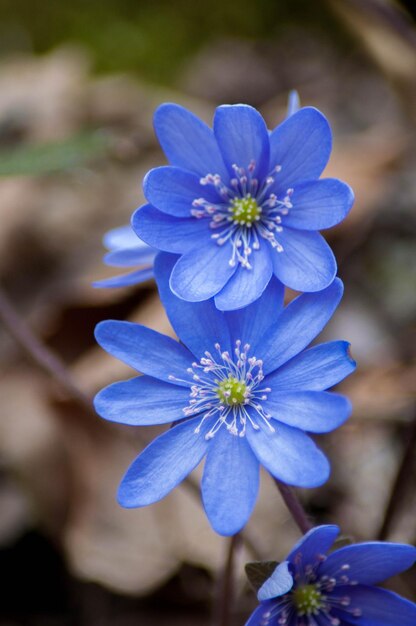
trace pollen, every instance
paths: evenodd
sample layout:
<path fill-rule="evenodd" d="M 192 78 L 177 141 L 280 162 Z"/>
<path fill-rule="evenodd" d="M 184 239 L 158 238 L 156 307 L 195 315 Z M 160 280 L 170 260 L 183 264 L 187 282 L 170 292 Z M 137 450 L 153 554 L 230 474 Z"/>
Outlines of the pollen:
<path fill-rule="evenodd" d="M 229 208 L 230 218 L 233 222 L 242 226 L 251 227 L 253 223 L 260 220 L 262 210 L 250 193 L 249 193 L 242 197 L 237 197 L 232 200 Z"/>
<path fill-rule="evenodd" d="M 238 406 L 246 403 L 247 399 L 247 387 L 245 383 L 232 376 L 230 376 L 218 383 L 217 394 L 221 403 L 230 406 Z"/>
<path fill-rule="evenodd" d="M 315 585 L 311 584 L 298 587 L 298 588 L 293 591 L 293 599 L 299 616 L 317 614 L 324 604 L 321 592 L 317 588 Z"/>

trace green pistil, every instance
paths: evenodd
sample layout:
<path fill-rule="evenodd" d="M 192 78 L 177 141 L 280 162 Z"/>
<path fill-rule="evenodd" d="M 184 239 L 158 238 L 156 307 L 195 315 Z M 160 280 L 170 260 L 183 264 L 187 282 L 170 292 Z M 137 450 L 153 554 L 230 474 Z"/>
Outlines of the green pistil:
<path fill-rule="evenodd" d="M 315 585 L 306 585 L 299 587 L 293 591 L 293 599 L 299 616 L 315 614 L 322 608 L 323 604 L 322 595 Z"/>
<path fill-rule="evenodd" d="M 223 380 L 218 384 L 217 391 L 218 396 L 221 402 L 229 406 L 245 404 L 247 388 L 245 384 L 234 377 L 230 376 L 227 379 Z"/>
<path fill-rule="evenodd" d="M 235 223 L 246 226 L 252 226 L 252 224 L 260 219 L 261 209 L 254 198 L 249 193 L 243 198 L 235 198 L 231 201 L 230 210 L 232 219 Z"/>

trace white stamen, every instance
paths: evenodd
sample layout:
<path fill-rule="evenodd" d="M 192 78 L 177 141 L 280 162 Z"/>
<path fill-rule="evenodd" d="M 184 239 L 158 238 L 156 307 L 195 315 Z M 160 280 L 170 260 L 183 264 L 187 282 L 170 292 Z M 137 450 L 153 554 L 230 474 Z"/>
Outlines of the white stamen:
<path fill-rule="evenodd" d="M 210 235 L 219 246 L 231 244 L 231 255 L 228 264 L 234 268 L 238 262 L 244 269 L 252 270 L 250 259 L 252 252 L 260 249 L 260 238 L 264 239 L 269 242 L 274 250 L 278 253 L 284 252 L 284 248 L 275 236 L 282 231 L 281 221 L 293 207 L 291 197 L 294 191 L 292 187 L 287 190 L 283 199 L 278 199 L 275 193 L 270 191 L 275 182 L 275 175 L 281 171 L 282 167 L 277 164 L 266 177 L 261 181 L 253 177 L 256 167 L 255 161 L 251 160 L 247 167 L 242 167 L 237 164 L 232 165 L 235 175 L 229 182 L 230 187 L 224 183 L 219 174 L 209 173 L 200 179 L 201 186 L 212 185 L 218 195 L 218 201 L 214 203 L 203 198 L 196 198 L 192 203 L 191 215 L 198 219 L 209 216 L 211 220 L 209 224 L 211 229 L 220 231 Z M 247 212 L 247 205 L 238 206 L 238 201 L 245 201 L 250 199 L 254 201 L 255 210 Z"/>
<path fill-rule="evenodd" d="M 247 343 L 242 346 L 241 340 L 237 340 L 233 352 L 233 358 L 227 350 L 223 351 L 219 343 L 215 343 L 216 357 L 206 350 L 199 363 L 194 362 L 187 372 L 190 376 L 190 380 L 184 381 L 172 376 L 168 379 L 187 383 L 190 387 L 190 397 L 188 406 L 183 409 L 185 417 L 191 417 L 201 414 L 201 420 L 195 431 L 196 435 L 200 433 L 203 425 L 209 421 L 210 428 L 205 435 L 206 439 L 212 439 L 221 427 L 225 426 L 231 435 L 244 437 L 248 423 L 255 430 L 260 430 L 260 423 L 265 424 L 270 432 L 275 432 L 274 428 L 270 423 L 271 416 L 263 409 L 262 403 L 267 400 L 267 393 L 271 392 L 270 387 L 260 388 L 261 383 L 264 379 L 262 360 L 258 359 L 254 356 L 249 356 L 250 345 Z"/>

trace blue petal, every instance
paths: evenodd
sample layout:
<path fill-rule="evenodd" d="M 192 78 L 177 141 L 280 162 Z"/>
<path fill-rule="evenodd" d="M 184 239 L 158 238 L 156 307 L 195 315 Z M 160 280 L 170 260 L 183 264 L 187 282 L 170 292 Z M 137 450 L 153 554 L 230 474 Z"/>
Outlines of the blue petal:
<path fill-rule="evenodd" d="M 170 338 L 141 325 L 129 322 L 108 320 L 99 323 L 96 327 L 95 332 L 96 340 L 108 353 L 124 362 L 128 365 L 142 373 L 172 383 L 170 376 L 173 375 L 179 378 L 184 378 L 193 360 L 193 355 L 182 345 Z M 175 380 L 174 384 L 182 386 L 190 386 L 186 383 L 182 383 Z"/>
<path fill-rule="evenodd" d="M 105 388 L 98 393 L 94 400 L 95 409 L 100 416 L 110 421 L 132 425 L 151 425 L 168 423 L 184 419 L 183 409 L 189 404 L 189 390 L 170 383 L 166 383 L 147 376 L 142 376 L 126 381 L 117 382 Z"/>
<path fill-rule="evenodd" d="M 259 464 L 245 438 L 233 435 L 223 426 L 215 435 L 211 442 L 206 459 L 202 481 L 202 495 L 205 511 L 214 530 L 221 535 L 233 535 L 240 531 L 246 524 L 254 507 L 257 498 L 259 483 Z"/>
<path fill-rule="evenodd" d="M 259 341 L 270 327 L 278 320 L 283 307 L 284 289 L 283 285 L 273 276 L 262 295 L 252 304 L 237 311 L 225 313 L 232 340 L 233 346 L 236 340 L 241 340 L 242 344 L 249 343 L 254 351 Z"/>
<path fill-rule="evenodd" d="M 309 437 L 299 429 L 281 424 L 277 424 L 275 432 L 271 432 L 268 426 L 257 420 L 260 426 L 260 430 L 254 430 L 251 426 L 247 427 L 247 439 L 259 461 L 272 475 L 287 484 L 302 487 L 316 487 L 321 485 L 328 479 L 330 471 L 328 460 Z"/>
<path fill-rule="evenodd" d="M 321 433 L 330 432 L 345 422 L 350 415 L 352 409 L 350 401 L 345 397 L 338 394 L 318 391 L 297 391 L 295 392 L 278 392 L 268 394 L 268 400 L 261 403 L 266 411 L 270 413 L 274 419 L 302 430 L 314 433 Z"/>
<path fill-rule="evenodd" d="M 296 544 L 288 555 L 287 560 L 292 564 L 296 571 L 302 573 L 307 565 L 316 565 L 320 558 L 328 552 L 339 535 L 339 530 L 338 526 L 332 525 L 323 525 L 318 527 L 313 528 L 304 535 Z"/>
<path fill-rule="evenodd" d="M 93 282 L 92 285 L 97 288 L 113 288 L 129 286 L 139 284 L 153 278 L 154 274 L 153 267 L 136 270 L 136 271 L 102 280 Z"/>
<path fill-rule="evenodd" d="M 359 584 L 372 585 L 379 583 L 410 568 L 416 562 L 416 548 L 410 545 L 382 542 L 370 542 L 346 546 L 330 554 L 321 567 L 320 574 L 332 577 L 337 577 L 345 564 L 349 566 L 343 573 L 351 580 L 357 581 Z"/>
<path fill-rule="evenodd" d="M 334 626 L 333 618 L 330 616 L 326 615 L 322 613 L 317 614 L 319 615 L 314 616 L 316 621 L 316 626 Z M 341 622 L 340 626 L 347 626 L 345 622 Z"/>
<path fill-rule="evenodd" d="M 285 594 L 292 589 L 294 582 L 293 578 L 289 570 L 289 564 L 287 560 L 278 565 L 272 574 L 258 590 L 257 597 L 259 601 L 265 601 Z"/>
<path fill-rule="evenodd" d="M 139 237 L 134 232 L 130 225 L 123 225 L 123 226 L 115 228 L 109 231 L 104 235 L 103 240 L 104 246 L 110 250 L 142 246 L 147 249 L 147 244 L 141 241 Z"/>
<path fill-rule="evenodd" d="M 337 267 L 335 258 L 331 249 L 323 237 L 318 232 L 297 230 L 285 226 L 282 232 L 277 234 L 277 239 L 283 248 L 282 252 L 275 252 L 272 256 L 274 272 L 278 279 L 287 286 L 298 291 L 312 292 L 322 290 L 332 282 L 336 274 Z"/>
<path fill-rule="evenodd" d="M 105 263 L 111 266 L 120 267 L 130 267 L 139 265 L 152 264 L 157 251 L 145 244 L 143 245 L 146 247 L 137 247 L 120 249 L 112 251 L 106 254 L 104 258 Z"/>
<path fill-rule="evenodd" d="M 235 272 L 236 268 L 229 265 L 230 249 L 228 245 L 219 246 L 211 240 L 201 240 L 197 247 L 184 254 L 177 262 L 171 274 L 170 286 L 173 292 L 182 299 L 194 302 L 198 302 L 211 298 L 220 291 Z"/>
<path fill-rule="evenodd" d="M 201 196 L 206 200 L 214 203 L 223 202 L 213 187 L 207 186 L 202 187 L 198 176 L 188 171 L 175 167 L 164 166 L 151 170 L 145 177 L 143 185 L 144 193 L 149 203 L 165 213 L 178 217 L 188 218 L 191 217 L 192 203 L 195 199 L 199 199 Z"/>
<path fill-rule="evenodd" d="M 298 92 L 295 90 L 291 90 L 289 94 L 288 100 L 287 111 L 286 117 L 289 117 L 295 113 L 300 109 L 300 98 Z"/>
<path fill-rule="evenodd" d="M 309 294 L 303 294 L 291 302 L 282 312 L 276 323 L 268 329 L 255 347 L 258 352 L 257 356 L 262 359 L 264 364 L 263 369 L 266 374 L 272 372 L 307 347 L 316 336 L 321 332 L 332 316 L 342 298 L 343 290 L 342 280 L 336 279 L 331 285 L 321 292 Z"/>
<path fill-rule="evenodd" d="M 213 300 L 202 302 L 193 303 L 182 300 L 173 294 L 169 286 L 169 279 L 173 268 L 177 260 L 176 256 L 161 252 L 155 260 L 155 274 L 161 299 L 173 328 L 180 339 L 193 353 L 196 357 L 201 358 L 207 350 L 214 351 L 216 342 L 220 344 L 222 351 L 231 351 L 230 335 L 224 314 L 215 307 Z"/>
<path fill-rule="evenodd" d="M 161 500 L 189 474 L 200 462 L 205 454 L 209 445 L 202 428 L 200 434 L 195 434 L 195 429 L 200 421 L 199 417 L 177 425 L 158 437 L 137 457 L 128 470 L 121 483 L 118 494 L 118 500 L 121 505 L 128 508 L 145 506 Z"/>
<path fill-rule="evenodd" d="M 303 182 L 296 185 L 290 200 L 293 206 L 289 211 L 288 215 L 283 217 L 283 226 L 304 230 L 320 230 L 334 226 L 344 219 L 352 207 L 354 200 L 354 195 L 352 190 L 348 185 L 337 179 L 327 179 Z"/>
<path fill-rule="evenodd" d="M 203 122 L 193 114 L 181 106 L 170 103 L 161 105 L 156 111 L 154 117 L 154 128 L 162 148 L 172 165 L 186 169 L 199 175 L 204 176 L 209 173 L 218 174 L 223 177 L 227 174 L 224 163 L 212 130 Z"/>
<path fill-rule="evenodd" d="M 346 596 L 351 599 L 351 603 L 347 610 L 339 610 L 333 613 L 343 619 L 347 625 L 370 626 L 415 626 L 416 622 L 416 604 L 407 600 L 392 592 L 384 589 L 359 585 L 355 587 L 348 586 L 340 587 L 336 587 L 336 596 Z M 351 612 L 355 608 L 362 611 L 362 616 L 353 616 Z"/>
<path fill-rule="evenodd" d="M 276 182 L 283 193 L 289 188 L 293 187 L 297 181 L 319 178 L 329 159 L 332 146 L 332 137 L 329 125 L 325 117 L 317 109 L 310 107 L 304 107 L 289 117 L 270 134 L 270 169 L 278 165 L 283 169 L 276 175 Z"/>
<path fill-rule="evenodd" d="M 272 276 L 273 272 L 273 267 L 268 246 L 264 245 L 252 255 L 251 261 L 252 269 L 247 269 L 239 264 L 235 273 L 215 298 L 215 304 L 220 310 L 227 311 L 234 310 L 248 306 L 259 298 L 264 291 Z"/>
<path fill-rule="evenodd" d="M 234 163 L 241 168 L 247 169 L 251 162 L 255 161 L 255 168 L 252 175 L 260 180 L 267 175 L 269 163 L 269 134 L 263 118 L 257 110 L 247 105 L 237 104 L 239 105 L 223 105 L 217 108 L 214 118 L 214 133 L 224 160 L 232 177 L 235 175 L 233 168 Z"/>
<path fill-rule="evenodd" d="M 159 211 L 150 205 L 146 205 L 136 210 L 132 217 L 132 225 L 137 234 L 145 240 L 148 244 L 157 249 L 175 253 L 183 253 L 194 248 L 203 237 L 211 243 L 210 235 L 209 220 L 203 218 L 199 219 L 192 217 L 188 219 L 180 219 Z"/>
<path fill-rule="evenodd" d="M 274 600 L 270 600 L 261 603 L 255 610 L 251 615 L 245 626 L 272 626 L 276 625 L 276 621 L 280 614 L 276 608 L 277 602 Z"/>
<path fill-rule="evenodd" d="M 296 391 L 300 390 L 321 391 L 328 389 L 338 383 L 355 370 L 356 364 L 348 352 L 350 343 L 342 341 L 334 341 L 318 345 L 303 352 L 292 359 L 286 364 L 267 377 L 265 384 L 272 388 L 273 392 L 281 391 Z"/>

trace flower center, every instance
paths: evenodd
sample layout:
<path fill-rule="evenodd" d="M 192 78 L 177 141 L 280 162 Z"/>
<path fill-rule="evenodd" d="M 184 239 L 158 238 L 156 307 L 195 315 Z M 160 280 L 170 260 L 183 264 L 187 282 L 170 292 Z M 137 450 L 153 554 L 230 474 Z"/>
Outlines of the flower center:
<path fill-rule="evenodd" d="M 249 192 L 247 195 L 241 198 L 236 197 L 230 201 L 230 209 L 232 220 L 233 222 L 242 226 L 251 227 L 255 221 L 259 221 L 262 210 Z"/>
<path fill-rule="evenodd" d="M 252 269 L 251 256 L 253 252 L 260 249 L 263 240 L 278 253 L 283 252 L 283 247 L 279 240 L 279 233 L 283 231 L 282 221 L 293 207 L 291 198 L 294 190 L 290 188 L 279 193 L 279 198 L 275 192 L 275 179 L 282 169 L 280 165 L 274 166 L 267 176 L 260 180 L 255 177 L 256 165 L 252 160 L 247 166 L 241 167 L 236 164 L 232 166 L 235 175 L 228 180 L 223 180 L 219 174 L 209 173 L 200 179 L 200 186 L 211 186 L 216 192 L 211 191 L 209 200 L 203 197 L 195 198 L 192 202 L 191 215 L 197 219 L 209 218 L 209 226 L 212 231 L 211 237 L 219 246 L 228 245 L 231 249 L 229 263 L 232 268 L 238 263 L 247 270 Z"/>
<path fill-rule="evenodd" d="M 222 403 L 229 406 L 238 406 L 246 403 L 249 392 L 246 384 L 233 376 L 229 375 L 229 377 L 218 383 L 217 394 L 221 402 Z"/>
<path fill-rule="evenodd" d="M 298 588 L 293 591 L 293 600 L 299 616 L 317 614 L 324 605 L 324 603 L 321 592 L 317 589 L 316 585 L 311 584 L 298 587 Z"/>
<path fill-rule="evenodd" d="M 251 426 L 255 431 L 260 429 L 259 423 L 265 424 L 270 432 L 274 433 L 275 429 L 271 422 L 271 415 L 262 407 L 272 389 L 262 384 L 265 377 L 263 373 L 263 361 L 253 356 L 249 356 L 250 345 L 237 340 L 233 352 L 223 351 L 218 343 L 215 344 L 215 353 L 206 351 L 199 362 L 195 362 L 187 369 L 188 379 L 179 379 L 174 376 L 169 376 L 169 380 L 176 380 L 187 384 L 190 388 L 189 404 L 183 410 L 185 417 L 201 416 L 201 420 L 195 431 L 196 435 L 200 432 L 202 424 L 207 421 L 211 424 L 209 431 L 205 436 L 207 440 L 213 438 L 218 430 L 223 427 L 233 436 L 245 437 L 247 425 Z"/>

